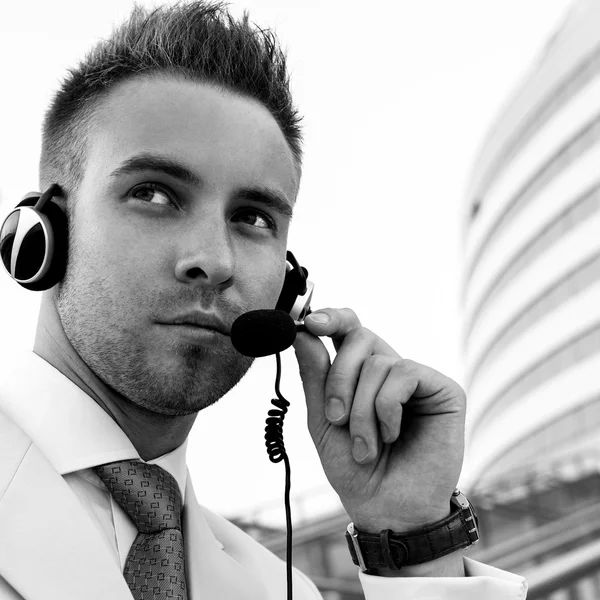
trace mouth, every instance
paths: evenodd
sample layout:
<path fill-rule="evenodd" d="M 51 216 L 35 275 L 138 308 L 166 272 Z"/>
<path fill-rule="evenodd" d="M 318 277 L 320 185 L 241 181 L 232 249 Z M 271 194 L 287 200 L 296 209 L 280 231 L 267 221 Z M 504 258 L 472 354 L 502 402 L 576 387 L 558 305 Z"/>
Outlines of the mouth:
<path fill-rule="evenodd" d="M 166 319 L 160 323 L 162 324 L 191 329 L 199 329 L 216 332 L 224 336 L 230 337 L 230 329 L 222 319 L 215 313 L 206 313 L 199 311 L 192 311 L 170 318 Z"/>
<path fill-rule="evenodd" d="M 229 334 L 225 328 L 216 327 L 211 325 L 200 324 L 188 322 L 178 322 L 176 323 L 164 323 L 167 325 L 189 329 L 192 331 L 197 330 L 212 332 L 228 337 L 229 337 Z"/>
<path fill-rule="evenodd" d="M 229 334 L 210 326 L 184 322 L 182 323 L 160 323 L 161 329 L 163 329 L 170 338 L 175 337 L 178 342 L 182 341 L 195 346 L 215 347 L 222 347 L 231 344 Z"/>

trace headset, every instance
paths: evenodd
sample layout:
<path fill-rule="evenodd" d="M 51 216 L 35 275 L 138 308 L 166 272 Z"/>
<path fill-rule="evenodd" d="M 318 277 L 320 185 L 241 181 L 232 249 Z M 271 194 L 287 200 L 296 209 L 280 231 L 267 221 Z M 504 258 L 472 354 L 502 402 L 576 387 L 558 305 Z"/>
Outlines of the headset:
<path fill-rule="evenodd" d="M 48 290 L 64 278 L 67 263 L 68 227 L 66 214 L 52 199 L 62 193 L 58 184 L 53 184 L 44 193 L 34 192 L 27 193 L 17 206 L 8 215 L 0 228 L 0 254 L 3 265 L 10 277 L 26 289 L 33 291 Z M 286 272 L 283 286 L 276 308 L 290 314 L 295 321 L 301 321 L 309 314 L 314 286 L 308 279 L 308 271 L 298 263 L 291 251 L 286 252 Z"/>

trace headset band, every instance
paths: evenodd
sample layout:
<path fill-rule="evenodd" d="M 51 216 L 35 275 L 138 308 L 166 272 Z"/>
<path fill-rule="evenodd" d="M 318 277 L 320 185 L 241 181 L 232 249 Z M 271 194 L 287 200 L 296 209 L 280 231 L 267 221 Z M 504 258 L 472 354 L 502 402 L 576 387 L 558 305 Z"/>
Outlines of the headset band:
<path fill-rule="evenodd" d="M 59 196 L 61 192 L 61 187 L 57 184 L 52 184 L 49 188 L 44 191 L 37 202 L 33 208 L 37 211 L 42 212 L 46 203 L 54 197 Z"/>

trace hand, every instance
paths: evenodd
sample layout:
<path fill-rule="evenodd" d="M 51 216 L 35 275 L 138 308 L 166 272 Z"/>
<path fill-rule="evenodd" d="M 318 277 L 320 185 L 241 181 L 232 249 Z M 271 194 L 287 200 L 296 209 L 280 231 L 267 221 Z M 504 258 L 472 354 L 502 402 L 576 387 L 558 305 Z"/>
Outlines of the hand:
<path fill-rule="evenodd" d="M 363 326 L 352 310 L 327 308 L 309 315 L 304 322 L 309 333 L 299 333 L 294 344 L 308 408 L 308 426 L 326 475 L 356 527 L 361 531 L 374 532 L 389 528 L 396 532 L 409 531 L 442 519 L 450 513 L 450 499 L 460 475 L 464 451 L 465 393 L 456 382 L 429 367 L 404 359 L 382 339 Z M 332 364 L 328 351 L 319 336 L 331 336 L 337 354 Z M 321 323 L 316 320 L 317 315 L 329 315 L 329 322 Z"/>

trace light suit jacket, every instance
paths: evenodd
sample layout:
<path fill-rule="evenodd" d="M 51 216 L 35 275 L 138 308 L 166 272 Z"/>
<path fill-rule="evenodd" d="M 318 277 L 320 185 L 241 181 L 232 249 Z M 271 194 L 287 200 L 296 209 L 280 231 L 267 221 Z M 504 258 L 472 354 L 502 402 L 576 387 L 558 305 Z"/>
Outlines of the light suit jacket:
<path fill-rule="evenodd" d="M 104 461 L 130 458 L 129 448 L 118 439 L 108 453 L 92 439 L 97 419 L 107 418 L 100 408 L 94 416 L 82 405 L 84 393 L 58 371 L 32 353 L 26 353 L 11 366 L 4 364 L 0 373 L 0 554 L 0 600 L 131 600 L 132 596 L 108 540 L 61 473 L 69 473 L 66 466 L 53 451 L 66 451 L 53 444 L 54 428 L 59 427 L 64 412 L 71 415 L 83 438 L 78 440 L 88 454 L 98 452 Z M 186 554 L 186 575 L 190 600 L 283 600 L 286 596 L 286 564 L 233 524 L 198 504 L 187 469 L 183 517 L 183 529 Z M 357 573 L 367 600 L 524 600 L 527 587 L 522 577 L 465 558 L 466 577 L 390 578 Z M 321 596 L 315 586 L 303 573 L 293 569 L 293 592 L 295 600 L 320 600 Z M 37 437 L 39 446 L 31 440 L 48 426 L 50 435 Z M 30 397 L 37 400 L 36 405 L 25 404 Z"/>
<path fill-rule="evenodd" d="M 132 596 L 121 571 L 104 539 L 69 486 L 24 431 L 0 411 L 0 600 L 131 600 Z M 196 499 L 188 471 L 183 522 L 186 545 L 186 564 L 195 565 L 186 572 L 191 597 L 204 600 L 283 600 L 286 596 L 285 563 L 227 520 L 200 506 Z M 300 572 L 294 569 L 294 598 L 301 600 L 316 600 L 322 598 L 314 584 Z"/>

